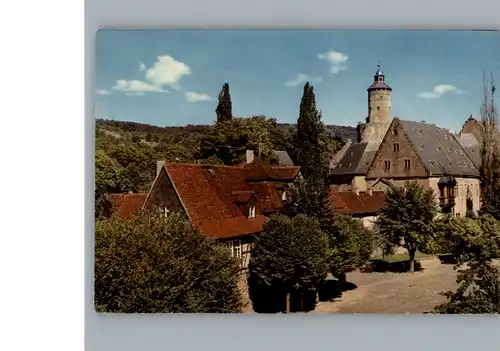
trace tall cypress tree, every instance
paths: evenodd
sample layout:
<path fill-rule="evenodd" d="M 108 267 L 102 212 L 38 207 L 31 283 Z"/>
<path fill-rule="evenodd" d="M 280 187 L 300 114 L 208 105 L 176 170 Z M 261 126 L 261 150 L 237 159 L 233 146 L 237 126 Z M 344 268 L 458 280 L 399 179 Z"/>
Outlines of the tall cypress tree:
<path fill-rule="evenodd" d="M 216 109 L 217 118 L 217 122 L 221 122 L 228 121 L 232 119 L 232 105 L 231 98 L 229 90 L 229 84 L 225 83 L 222 88 L 219 94 L 218 99 L 218 105 Z"/>
<path fill-rule="evenodd" d="M 316 106 L 314 90 L 312 86 L 307 82 L 304 87 L 303 95 L 300 106 L 299 117 L 297 123 L 297 130 L 294 142 L 294 154 L 296 162 L 301 168 L 301 172 L 306 180 L 325 182 L 327 174 L 328 168 L 328 142 L 325 128 L 321 120 L 321 115 Z"/>
<path fill-rule="evenodd" d="M 328 196 L 328 191 L 329 187 L 327 182 L 328 162 L 329 157 L 328 152 L 327 137 L 324 125 L 321 121 L 321 115 L 316 107 L 315 96 L 313 87 L 307 82 L 304 87 L 303 95 L 300 106 L 299 117 L 297 123 L 297 130 L 294 138 L 293 147 L 293 152 L 296 164 L 301 167 L 300 170 L 303 179 L 297 180 L 289 193 L 290 201 L 285 210 L 286 215 L 292 216 L 303 214 L 314 217 L 319 219 L 323 231 L 327 232 L 329 227 L 331 227 L 333 218 L 333 211 Z"/>

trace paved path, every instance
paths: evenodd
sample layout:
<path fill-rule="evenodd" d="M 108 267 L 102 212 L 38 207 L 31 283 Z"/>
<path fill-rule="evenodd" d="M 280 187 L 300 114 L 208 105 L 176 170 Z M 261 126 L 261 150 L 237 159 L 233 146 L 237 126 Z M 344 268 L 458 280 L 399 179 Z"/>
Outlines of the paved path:
<path fill-rule="evenodd" d="M 356 289 L 343 292 L 341 297 L 331 302 L 319 302 L 316 309 L 311 313 L 322 314 L 339 313 L 343 314 L 362 313 L 380 313 L 384 314 L 407 313 L 421 313 L 429 311 L 435 306 L 446 301 L 445 297 L 439 294 L 445 291 L 456 289 L 456 275 L 452 265 L 442 264 L 436 259 L 421 260 L 423 271 L 412 273 L 366 273 L 352 272 L 347 275 L 348 281 L 357 285 Z"/>

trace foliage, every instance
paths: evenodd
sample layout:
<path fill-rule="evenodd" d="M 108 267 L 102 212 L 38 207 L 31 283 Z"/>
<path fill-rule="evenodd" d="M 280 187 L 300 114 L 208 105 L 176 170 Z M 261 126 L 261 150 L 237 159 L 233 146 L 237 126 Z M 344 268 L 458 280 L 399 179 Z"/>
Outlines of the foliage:
<path fill-rule="evenodd" d="M 369 229 L 359 220 L 346 215 L 335 214 L 333 224 L 327 232 L 329 239 L 329 245 L 331 249 L 330 261 L 330 269 L 333 275 L 337 276 L 353 270 L 359 268 L 369 261 L 374 249 L 374 233 Z"/>
<path fill-rule="evenodd" d="M 285 214 L 292 217 L 302 214 L 318 219 L 322 231 L 327 235 L 329 243 L 330 253 L 329 261 L 331 274 L 340 278 L 344 277 L 345 273 L 351 270 L 358 268 L 368 261 L 374 247 L 374 233 L 365 227 L 362 222 L 349 216 L 342 215 L 334 213 L 331 203 L 327 196 L 327 187 L 322 184 L 315 184 L 314 180 L 308 181 L 299 178 L 287 191 L 287 196 L 288 202 L 285 208 Z"/>
<path fill-rule="evenodd" d="M 229 84 L 225 83 L 222 88 L 219 94 L 218 99 L 218 105 L 216 109 L 217 121 L 218 122 L 230 121 L 233 117 L 232 114 L 232 105 L 231 98 L 229 90 Z"/>
<path fill-rule="evenodd" d="M 327 237 L 320 229 L 319 224 L 315 219 L 302 215 L 291 218 L 282 215 L 274 217 L 264 225 L 263 231 L 252 250 L 249 267 L 249 282 L 250 294 L 255 312 L 278 312 L 284 310 L 284 300 L 287 294 L 305 294 L 306 296 L 315 295 L 319 284 L 326 278 L 328 271 L 328 258 L 329 254 Z M 310 305 L 301 306 L 307 310 L 314 309 L 315 299 Z"/>
<path fill-rule="evenodd" d="M 330 202 L 327 196 L 327 187 L 321 180 L 313 179 L 307 182 L 305 179 L 297 178 L 287 190 L 287 202 L 285 206 L 284 212 L 287 216 L 292 217 L 301 214 L 318 219 L 322 230 L 326 232 L 330 229 L 333 224 L 333 210 Z"/>
<path fill-rule="evenodd" d="M 263 159 L 269 159 L 275 146 L 272 140 L 280 140 L 282 144 L 285 137 L 277 127 L 275 120 L 267 118 L 263 116 L 255 116 L 250 118 L 236 118 L 231 120 L 219 122 L 208 131 L 201 140 L 200 151 L 198 157 L 202 159 L 215 159 L 217 163 L 229 165 L 237 164 L 245 161 L 246 150 L 256 150 L 256 156 L 260 155 Z"/>
<path fill-rule="evenodd" d="M 500 136 L 497 110 L 496 110 L 494 97 L 495 87 L 492 79 L 488 80 L 485 79 L 484 101 L 481 107 L 481 117 L 482 137 L 481 154 L 480 177 L 483 190 L 481 214 L 490 214 L 500 221 Z"/>
<path fill-rule="evenodd" d="M 457 281 L 458 287 L 456 291 L 450 291 L 443 293 L 448 299 L 446 303 L 436 306 L 434 310 L 435 313 L 457 314 L 486 313 L 500 313 L 500 271 L 498 266 L 493 263 L 493 259 L 498 258 L 500 254 L 500 223 L 490 215 L 484 215 L 475 220 L 468 218 L 447 218 L 439 222 L 439 228 L 444 239 L 447 243 L 447 249 L 454 254 L 457 262 L 454 269 L 458 270 Z"/>
<path fill-rule="evenodd" d="M 106 196 L 107 192 L 114 192 L 120 190 L 119 181 L 119 165 L 115 160 L 107 155 L 101 150 L 97 150 L 95 157 L 95 216 L 96 218 L 111 211 L 112 204 Z"/>
<path fill-rule="evenodd" d="M 404 187 L 394 187 L 388 191 L 385 204 L 381 210 L 376 223 L 378 234 L 382 241 L 382 247 L 385 254 L 392 254 L 395 247 L 402 245 L 407 249 L 410 257 L 410 271 L 414 272 L 414 258 L 417 251 L 425 251 L 434 241 L 435 232 L 434 229 L 434 220 L 438 213 L 438 207 L 434 198 L 434 194 L 432 189 L 427 189 L 415 182 L 406 182 Z"/>
<path fill-rule="evenodd" d="M 148 214 L 142 214 L 131 219 L 110 218 L 96 221 L 95 234 L 95 308 L 99 312 L 150 313 L 193 312 L 228 313 L 241 311 L 242 304 L 237 284 L 238 263 L 231 257 L 227 249 L 204 237 L 191 227 L 188 222 L 179 215 L 172 215 L 167 218 Z"/>

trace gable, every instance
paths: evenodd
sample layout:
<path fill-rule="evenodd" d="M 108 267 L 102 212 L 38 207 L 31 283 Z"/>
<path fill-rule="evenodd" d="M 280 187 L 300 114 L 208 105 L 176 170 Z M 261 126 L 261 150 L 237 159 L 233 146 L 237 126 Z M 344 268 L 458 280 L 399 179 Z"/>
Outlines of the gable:
<path fill-rule="evenodd" d="M 394 187 L 395 185 L 391 182 L 388 180 L 379 178 L 372 182 L 369 186 L 374 191 L 381 191 L 385 193 L 390 189 Z"/>
<path fill-rule="evenodd" d="M 404 178 L 423 177 L 428 176 L 429 172 L 417 153 L 411 141 L 406 134 L 398 119 L 394 119 L 391 124 L 379 147 L 371 164 L 367 172 L 367 178 Z"/>
<path fill-rule="evenodd" d="M 185 210 L 170 178 L 169 177 L 165 167 L 162 167 L 157 177 L 154 182 L 145 202 L 143 208 L 150 210 L 156 210 L 165 207 L 171 212 L 181 212 L 185 213 Z"/>

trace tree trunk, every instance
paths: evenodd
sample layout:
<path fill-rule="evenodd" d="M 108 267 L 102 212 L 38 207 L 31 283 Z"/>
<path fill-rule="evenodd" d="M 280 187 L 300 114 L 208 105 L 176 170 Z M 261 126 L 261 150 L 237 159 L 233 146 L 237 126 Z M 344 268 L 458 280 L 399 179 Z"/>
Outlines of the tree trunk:
<path fill-rule="evenodd" d="M 414 272 L 415 256 L 415 250 L 411 249 L 413 250 L 408 250 L 409 254 L 410 262 L 410 272 L 412 273 Z"/>
<path fill-rule="evenodd" d="M 343 292 L 345 288 L 346 280 L 346 274 L 347 273 L 343 272 L 339 275 L 338 280 L 340 287 L 340 291 Z"/>
<path fill-rule="evenodd" d="M 286 313 L 289 314 L 291 310 L 290 305 L 290 292 L 288 292 L 286 296 Z"/>

